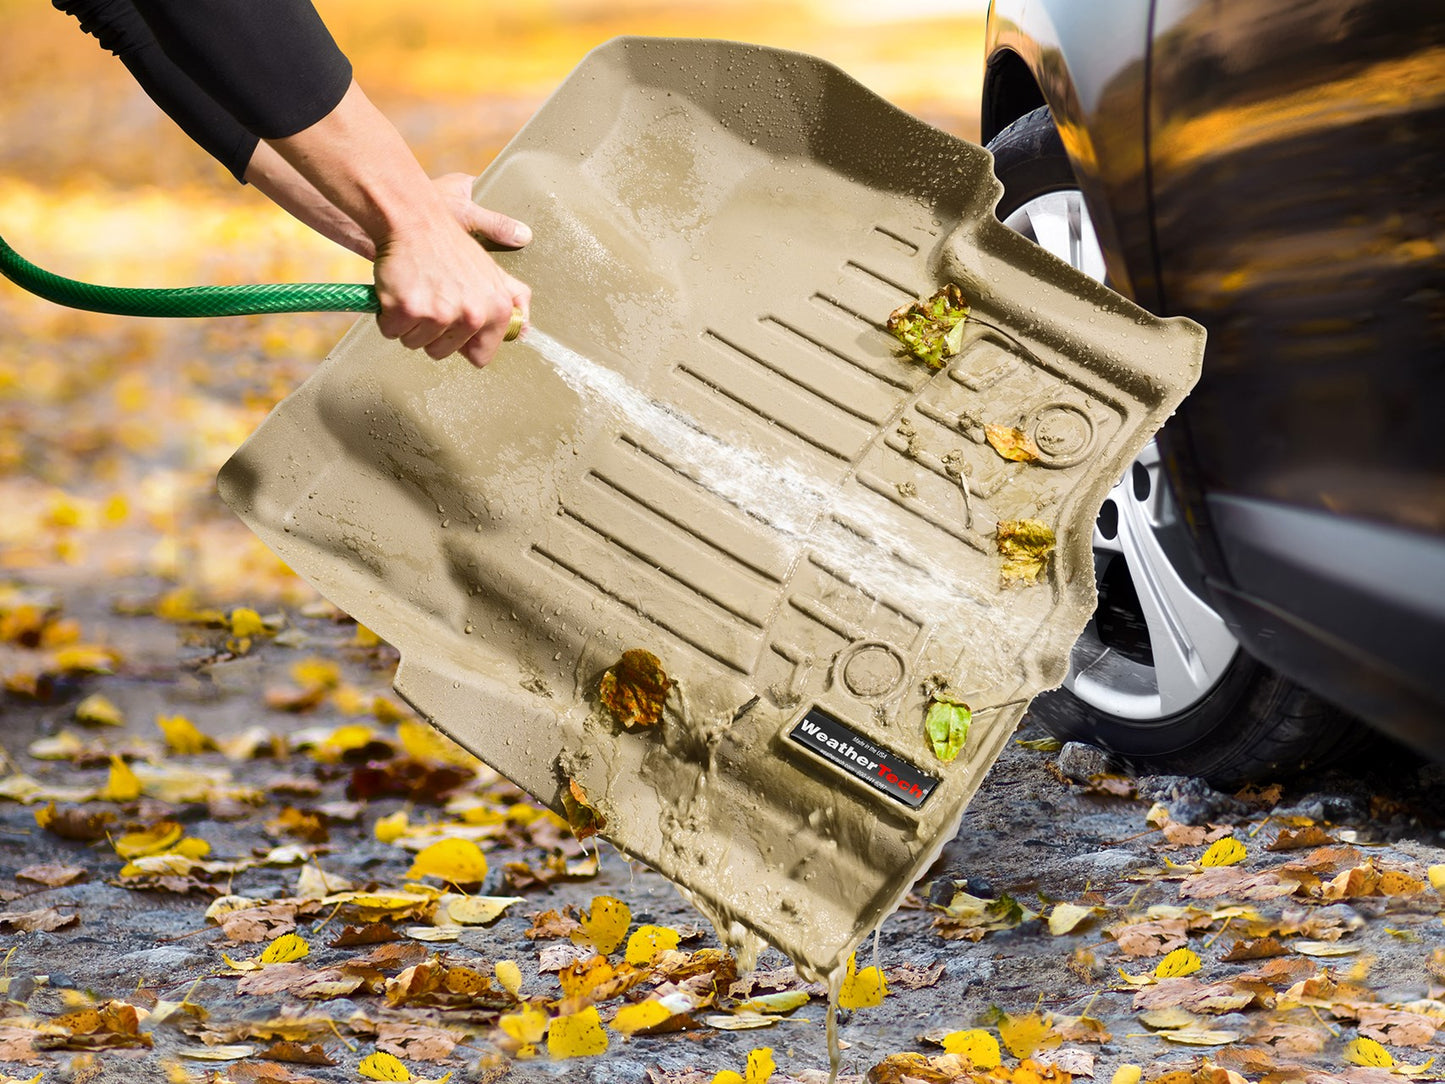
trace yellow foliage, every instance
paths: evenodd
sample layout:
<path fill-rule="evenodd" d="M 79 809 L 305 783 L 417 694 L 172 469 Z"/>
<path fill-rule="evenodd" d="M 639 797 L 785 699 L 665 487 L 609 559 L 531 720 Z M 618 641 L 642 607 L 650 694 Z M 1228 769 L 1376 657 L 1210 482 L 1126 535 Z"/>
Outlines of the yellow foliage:
<path fill-rule="evenodd" d="M 358 1074 L 364 1078 L 382 1081 L 408 1081 L 412 1080 L 410 1072 L 404 1064 L 392 1054 L 382 1051 L 378 1051 L 362 1059 L 358 1067 Z"/>
<path fill-rule="evenodd" d="M 114 840 L 114 848 L 119 856 L 129 859 L 164 852 L 180 841 L 185 833 L 181 824 L 171 821 L 159 821 L 148 828 L 137 832 L 127 833 Z"/>
<path fill-rule="evenodd" d="M 998 1025 L 999 1034 L 1005 1047 L 1016 1057 L 1022 1059 L 1030 1058 L 1040 1049 L 1050 1049 L 1060 1044 L 1062 1038 L 1038 1012 L 1017 1016 L 1006 1016 Z"/>
<path fill-rule="evenodd" d="M 394 842 L 406 834 L 409 826 L 409 820 L 407 812 L 403 809 L 378 819 L 374 827 L 375 838 L 379 841 L 385 843 Z"/>
<path fill-rule="evenodd" d="M 310 952 L 309 944 L 297 934 L 289 933 L 276 938 L 264 949 L 259 958 L 262 964 L 286 963 L 307 957 Z"/>
<path fill-rule="evenodd" d="M 626 962 L 638 966 L 649 965 L 660 952 L 676 949 L 680 942 L 679 932 L 669 927 L 661 927 L 654 925 L 642 925 L 628 939 L 625 955 Z"/>
<path fill-rule="evenodd" d="M 1445 864 L 1433 865 L 1428 868 L 1427 874 L 1430 885 L 1437 891 L 1445 894 Z"/>
<path fill-rule="evenodd" d="M 1131 1064 L 1123 1064 L 1117 1068 L 1111 1080 L 1111 1084 L 1139 1084 L 1142 1077 L 1142 1069 L 1139 1065 Z"/>
<path fill-rule="evenodd" d="M 1232 837 L 1226 837 L 1218 840 L 1207 848 L 1200 861 L 1201 866 L 1208 868 L 1236 865 L 1244 861 L 1248 855 L 1244 845 Z"/>
<path fill-rule="evenodd" d="M 847 973 L 841 985 L 838 1000 L 839 1007 L 850 1010 L 877 1006 L 882 1003 L 887 993 L 886 981 L 876 967 L 870 966 L 861 972 L 856 969 L 856 953 L 849 956 L 847 967 Z"/>
<path fill-rule="evenodd" d="M 139 779 L 121 757 L 112 755 L 107 783 L 99 793 L 98 797 L 102 800 L 120 802 L 135 801 L 141 795 L 141 785 Z"/>
<path fill-rule="evenodd" d="M 1202 960 L 1193 950 L 1186 948 L 1178 948 L 1167 954 L 1156 967 L 1154 973 L 1157 978 L 1170 978 L 1186 976 L 1202 969 Z"/>
<path fill-rule="evenodd" d="M 747 1061 L 745 1074 L 739 1074 L 731 1070 L 724 1070 L 717 1073 L 713 1079 L 712 1084 L 766 1084 L 776 1068 L 771 1048 L 756 1048 L 749 1053 Z"/>
<path fill-rule="evenodd" d="M 593 899 L 591 909 L 581 917 L 581 929 L 570 934 L 574 943 L 591 945 L 604 955 L 610 954 L 621 944 L 631 923 L 631 912 L 627 904 L 620 900 L 605 896 L 598 896 Z"/>
<path fill-rule="evenodd" d="M 499 984 L 510 994 L 514 997 L 519 997 L 522 981 L 522 973 L 514 960 L 499 960 L 494 966 L 494 971 Z"/>
<path fill-rule="evenodd" d="M 75 718 L 77 722 L 90 725 L 123 726 L 125 722 L 123 714 L 115 704 L 102 694 L 96 693 L 86 697 L 77 704 L 75 710 Z"/>
<path fill-rule="evenodd" d="M 158 715 L 155 721 L 170 751 L 179 755 L 192 755 L 216 748 L 215 742 L 203 733 L 187 718 L 181 715 L 168 716 Z"/>
<path fill-rule="evenodd" d="M 947 1034 L 943 1040 L 943 1048 L 946 1053 L 960 1055 L 967 1058 L 975 1069 L 986 1071 L 994 1069 L 1001 1064 L 1001 1054 L 998 1041 L 987 1031 L 981 1028 Z"/>
<path fill-rule="evenodd" d="M 471 770 L 475 769 L 481 764 L 478 759 L 458 744 L 428 724 L 412 719 L 402 719 L 397 726 L 398 739 L 404 751 L 415 759 L 451 765 Z"/>
<path fill-rule="evenodd" d="M 228 620 L 231 635 L 240 638 L 254 637 L 266 634 L 268 630 L 264 621 L 255 610 L 243 607 L 239 607 L 232 610 Z"/>
<path fill-rule="evenodd" d="M 452 884 L 464 885 L 478 883 L 485 879 L 488 871 L 488 864 L 485 856 L 475 842 L 461 839 L 444 839 L 430 845 L 418 853 L 406 876 L 410 878 L 433 876 Z"/>
<path fill-rule="evenodd" d="M 1389 1068 L 1396 1064 L 1393 1056 L 1378 1041 L 1365 1037 L 1359 1037 L 1347 1044 L 1344 1053 L 1344 1060 L 1350 1064 L 1368 1067 Z"/>
<path fill-rule="evenodd" d="M 541 1041 L 548 1028 L 548 1016 L 544 1010 L 532 1006 L 526 1006 L 516 1013 L 504 1014 L 499 1018 L 498 1023 L 504 1033 L 520 1043 L 535 1044 Z"/>
<path fill-rule="evenodd" d="M 607 1051 L 609 1043 L 602 1026 L 597 1008 L 592 1006 L 577 1013 L 560 1016 L 552 1020 L 547 1037 L 547 1050 L 552 1059 L 560 1059 L 597 1055 Z"/>
<path fill-rule="evenodd" d="M 653 997 L 639 1003 L 626 1005 L 618 1011 L 610 1026 L 615 1030 L 625 1035 L 630 1036 L 638 1031 L 655 1027 L 669 1020 L 674 1014 L 664 1005 Z"/>
<path fill-rule="evenodd" d="M 290 669 L 291 678 L 305 689 L 333 689 L 340 683 L 340 669 L 338 664 L 332 661 L 315 657 L 311 657 L 294 663 Z"/>

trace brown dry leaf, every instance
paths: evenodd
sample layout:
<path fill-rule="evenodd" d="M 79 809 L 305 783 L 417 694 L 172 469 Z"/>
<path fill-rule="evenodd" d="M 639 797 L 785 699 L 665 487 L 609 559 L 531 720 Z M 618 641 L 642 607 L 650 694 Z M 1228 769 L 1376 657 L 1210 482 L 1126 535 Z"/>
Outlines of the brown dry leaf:
<path fill-rule="evenodd" d="M 667 676 L 658 657 L 643 649 L 632 649 L 624 652 L 620 660 L 604 673 L 599 684 L 599 698 L 620 724 L 627 728 L 655 726 L 660 720 L 666 695 L 673 683 Z"/>
<path fill-rule="evenodd" d="M 265 824 L 266 831 L 277 838 L 291 836 L 312 843 L 323 843 L 329 841 L 330 836 L 325 815 L 314 810 L 303 810 L 297 807 L 288 805 L 283 807 L 277 816 Z"/>
<path fill-rule="evenodd" d="M 105 810 L 88 810 L 74 806 L 57 806 L 53 801 L 36 811 L 35 818 L 39 827 L 61 838 L 79 842 L 94 842 L 107 838 L 108 828 L 116 819 L 115 813 Z"/>
<path fill-rule="evenodd" d="M 1269 936 L 1251 940 L 1236 940 L 1228 953 L 1221 958 L 1222 962 L 1230 963 L 1261 959 L 1267 959 L 1286 955 L 1288 951 L 1285 945 L 1273 936 Z"/>
<path fill-rule="evenodd" d="M 1266 900 L 1286 897 L 1294 894 L 1300 885 L 1296 882 L 1282 879 L 1277 869 L 1252 873 L 1238 867 L 1225 866 L 1208 869 L 1186 878 L 1180 883 L 1179 894 L 1180 898 L 1216 898 L 1224 896 L 1252 900 Z"/>
<path fill-rule="evenodd" d="M 1017 462 L 1031 462 L 1039 459 L 1038 448 L 1027 434 L 1015 427 L 989 423 L 984 426 L 985 436 L 991 447 L 1004 459 Z"/>
<path fill-rule="evenodd" d="M 217 1084 L 321 1084 L 316 1078 L 294 1072 L 283 1065 L 272 1062 L 245 1062 L 227 1068 L 223 1077 L 218 1075 L 211 1080 Z"/>
<path fill-rule="evenodd" d="M 1265 1022 L 1245 1038 L 1245 1042 L 1255 1045 L 1270 1047 L 1281 1053 L 1300 1054 L 1313 1054 L 1323 1050 L 1329 1036 L 1328 1032 L 1317 1024 L 1305 1025 L 1278 1020 L 1271 1020 Z"/>
<path fill-rule="evenodd" d="M 299 963 L 277 963 L 243 975 L 237 982 L 236 993 L 260 996 L 284 992 L 301 999 L 325 999 L 345 996 L 357 990 L 363 983 L 360 977 L 348 975 L 338 968 L 309 968 Z"/>
<path fill-rule="evenodd" d="M 1192 1013 L 1225 1013 L 1235 1011 L 1249 1004 L 1253 999 L 1253 993 L 1242 992 L 1231 983 L 1221 982 L 1207 984 L 1192 978 L 1167 978 L 1138 991 L 1134 999 L 1135 1011 L 1176 1008 Z"/>
<path fill-rule="evenodd" d="M 49 932 L 78 924 L 80 916 L 75 913 L 64 915 L 52 906 L 28 911 L 10 911 L 0 912 L 0 927 L 18 932 Z"/>
<path fill-rule="evenodd" d="M 59 887 L 79 882 L 88 878 L 89 872 L 83 867 L 58 864 L 41 864 L 24 867 L 15 873 L 16 880 L 25 880 L 51 887 Z"/>
<path fill-rule="evenodd" d="M 531 926 L 523 933 L 527 938 L 533 940 L 544 940 L 560 938 L 572 939 L 573 934 L 582 932 L 582 924 L 576 919 L 576 909 L 569 905 L 560 910 L 549 910 L 536 913 L 531 917 Z"/>
<path fill-rule="evenodd" d="M 1122 924 L 1105 929 L 1105 933 L 1114 939 L 1119 948 L 1126 956 L 1140 958 L 1158 956 L 1187 945 L 1187 921 L 1183 917 Z"/>
<path fill-rule="evenodd" d="M 1037 519 L 999 520 L 996 530 L 996 548 L 1003 559 L 1001 577 L 1004 584 L 1020 584 L 1029 585 L 1039 583 L 1056 542 L 1052 528 Z"/>
<path fill-rule="evenodd" d="M 411 1060 L 441 1062 L 452 1056 L 456 1046 L 464 1039 L 464 1035 L 445 1028 L 417 1022 L 405 1021 L 383 1021 L 378 1023 L 377 1036 L 377 1049 Z"/>
<path fill-rule="evenodd" d="M 885 970 L 885 978 L 889 987 L 905 990 L 918 990 L 936 985 L 945 974 L 945 962 L 939 961 L 929 967 L 906 963 Z"/>
<path fill-rule="evenodd" d="M 355 947 L 399 941 L 402 936 L 392 927 L 382 922 L 372 922 L 362 925 L 347 925 L 327 944 L 331 947 Z"/>
<path fill-rule="evenodd" d="M 959 1055 L 946 1054 L 933 1058 L 917 1053 L 902 1053 L 889 1055 L 873 1066 L 866 1075 L 867 1084 L 952 1084 L 969 1080 L 972 1067 L 967 1059 Z"/>
<path fill-rule="evenodd" d="M 1422 1013 L 1406 1011 L 1377 1005 L 1362 1005 L 1358 1011 L 1358 1028 L 1361 1035 L 1392 1046 L 1422 1047 L 1430 1045 L 1442 1023 Z M 1441 1019 L 1445 1021 L 1445 1012 L 1440 1012 Z"/>
<path fill-rule="evenodd" d="M 1336 843 L 1325 829 L 1312 825 L 1296 829 L 1284 828 L 1266 847 L 1267 851 L 1280 852 L 1303 849 Z"/>
<path fill-rule="evenodd" d="M 336 1065 L 335 1061 L 331 1057 L 322 1043 L 304 1043 L 292 1040 L 281 1040 L 258 1052 L 255 1056 L 267 1060 L 286 1063 L 325 1066 Z"/>
<path fill-rule="evenodd" d="M 139 1015 L 135 1006 L 125 1002 L 113 1000 L 96 1007 L 80 1009 L 55 1017 L 49 1024 L 54 1030 L 37 1041 L 37 1045 L 49 1049 L 91 1050 L 130 1047 L 152 1047 L 152 1036 L 139 1030 Z"/>
<path fill-rule="evenodd" d="M 580 841 L 596 835 L 606 827 L 606 819 L 590 801 L 581 785 L 576 780 L 569 777 L 566 788 L 562 790 L 560 797 L 566 819 L 576 839 Z"/>

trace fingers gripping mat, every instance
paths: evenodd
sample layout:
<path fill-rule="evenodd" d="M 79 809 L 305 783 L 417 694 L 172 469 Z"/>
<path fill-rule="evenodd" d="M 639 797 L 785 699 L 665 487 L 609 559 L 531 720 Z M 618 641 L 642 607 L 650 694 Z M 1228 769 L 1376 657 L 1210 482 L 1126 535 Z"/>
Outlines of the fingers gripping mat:
<path fill-rule="evenodd" d="M 533 337 L 504 347 L 487 371 L 402 350 L 361 319 L 310 380 L 278 407 L 220 473 L 222 496 L 289 566 L 402 652 L 396 690 L 436 725 L 558 812 L 572 782 L 605 818 L 604 836 L 681 883 L 730 938 L 749 930 L 824 973 L 894 906 L 945 840 L 1034 694 L 1057 683 L 1094 602 L 1091 530 L 1104 494 L 1196 380 L 1204 339 L 1197 325 L 1154 318 L 1000 226 L 992 214 L 999 192 L 987 153 L 905 115 L 827 64 L 802 55 L 724 42 L 624 38 L 592 52 L 478 181 L 477 200 L 531 223 L 537 240 L 502 263 L 534 288 Z M 890 311 L 951 282 L 973 307 L 957 351 L 937 372 L 907 356 L 884 328 Z M 926 712 L 936 700 L 966 702 L 973 720 L 960 754 L 945 764 L 925 729 Z M 1015 548 L 1050 531 L 1057 545 Z"/>

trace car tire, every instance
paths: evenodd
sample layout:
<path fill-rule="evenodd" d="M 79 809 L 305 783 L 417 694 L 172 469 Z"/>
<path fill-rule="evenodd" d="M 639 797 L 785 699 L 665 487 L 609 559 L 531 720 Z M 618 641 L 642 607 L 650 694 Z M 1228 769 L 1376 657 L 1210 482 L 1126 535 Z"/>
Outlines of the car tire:
<path fill-rule="evenodd" d="M 1177 515 L 1170 480 L 1153 442 L 1105 501 L 1094 535 L 1099 607 L 1073 651 L 1065 686 L 1036 698 L 1030 714 L 1053 736 L 1103 747 L 1133 772 L 1199 775 L 1220 786 L 1280 777 L 1323 765 L 1357 747 L 1364 729 L 1357 722 L 1246 654 L 1208 602 L 1194 543 Z M 1047 106 L 1010 123 L 989 145 L 1004 192 L 997 210 L 998 218 L 1097 279 L 1105 278 L 1103 261 L 1075 175 Z"/>

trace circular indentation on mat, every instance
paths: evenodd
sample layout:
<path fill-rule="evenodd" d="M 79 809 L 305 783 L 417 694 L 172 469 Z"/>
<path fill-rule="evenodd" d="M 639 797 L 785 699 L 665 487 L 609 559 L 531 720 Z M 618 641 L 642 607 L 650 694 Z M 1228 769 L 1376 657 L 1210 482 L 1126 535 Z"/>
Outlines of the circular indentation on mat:
<path fill-rule="evenodd" d="M 839 670 L 842 682 L 849 692 L 861 699 L 873 700 L 885 697 L 898 689 L 906 678 L 907 668 L 903 655 L 890 645 L 876 641 L 854 643 L 839 659 Z"/>
<path fill-rule="evenodd" d="M 1065 467 L 1077 464 L 1088 454 L 1095 442 L 1095 427 L 1093 421 L 1081 407 L 1070 403 L 1056 402 L 1045 405 L 1034 413 L 1026 429 L 1039 453 L 1039 461 L 1044 465 L 1052 467 Z"/>

